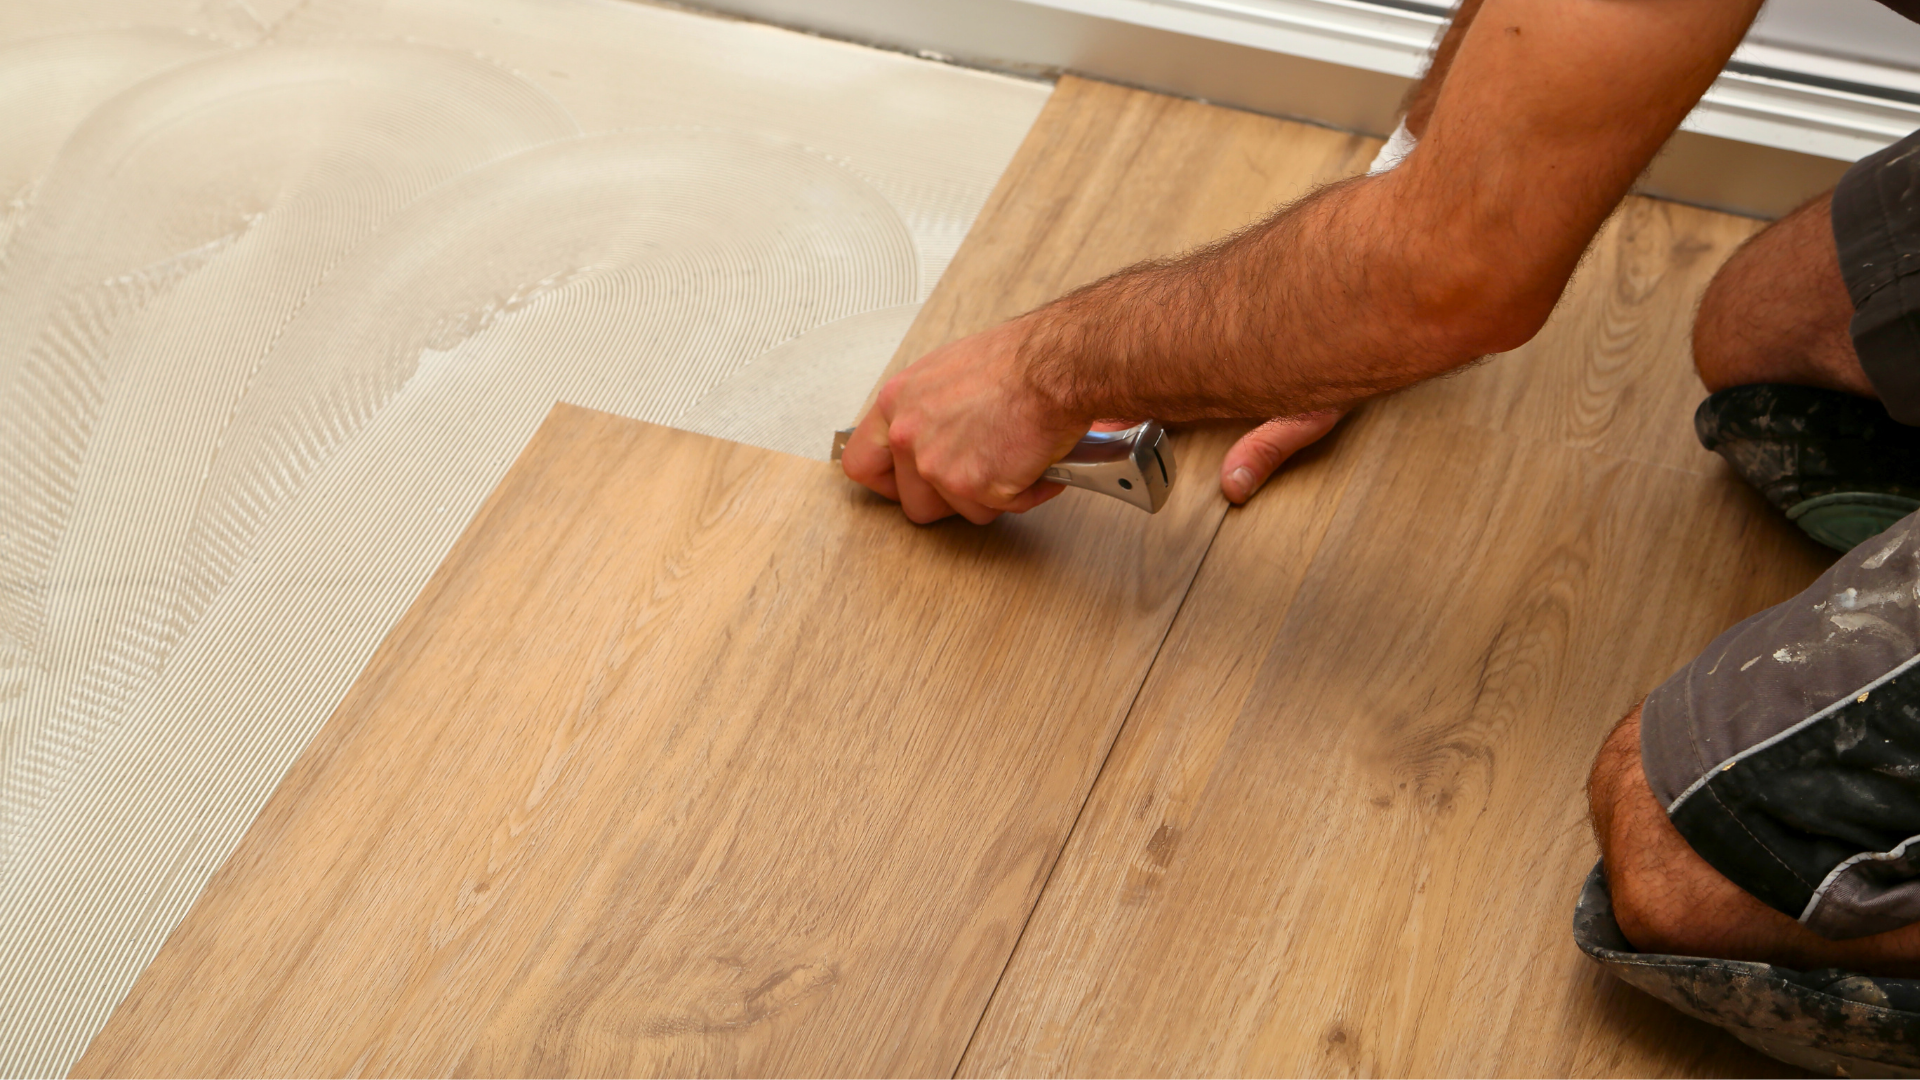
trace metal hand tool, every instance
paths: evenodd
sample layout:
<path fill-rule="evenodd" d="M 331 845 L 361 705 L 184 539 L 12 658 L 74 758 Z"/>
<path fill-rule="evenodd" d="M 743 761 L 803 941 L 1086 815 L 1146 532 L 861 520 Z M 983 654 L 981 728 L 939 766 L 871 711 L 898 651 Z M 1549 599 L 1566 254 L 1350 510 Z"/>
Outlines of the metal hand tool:
<path fill-rule="evenodd" d="M 1150 420 L 1123 431 L 1087 433 L 1069 453 L 1043 473 L 1043 479 L 1112 496 L 1153 514 L 1164 505 L 1176 474 L 1170 441 L 1160 422 Z M 836 431 L 831 456 L 834 462 L 840 461 L 845 443 L 855 429 Z"/>

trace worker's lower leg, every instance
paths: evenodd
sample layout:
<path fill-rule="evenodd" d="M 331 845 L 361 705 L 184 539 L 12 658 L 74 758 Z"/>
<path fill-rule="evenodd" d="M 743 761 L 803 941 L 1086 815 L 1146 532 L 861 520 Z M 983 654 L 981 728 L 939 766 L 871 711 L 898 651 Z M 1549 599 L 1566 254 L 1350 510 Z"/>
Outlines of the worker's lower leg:
<path fill-rule="evenodd" d="M 1641 951 L 1768 962 L 1805 970 L 1830 967 L 1881 975 L 1920 975 L 1920 923 L 1869 937 L 1840 941 L 1823 939 L 1760 901 L 1723 876 L 1690 847 L 1655 800 L 1642 768 L 1640 746 L 1640 709 L 1637 705 L 1607 739 L 1593 767 L 1588 792 L 1595 829 L 1602 851 L 1616 919 L 1628 939 Z"/>
<path fill-rule="evenodd" d="M 1706 289 L 1694 326 L 1693 346 L 1696 368 L 1709 391 L 1757 383 L 1789 383 L 1875 396 L 1854 350 L 1848 327 L 1854 310 L 1841 274 L 1831 220 L 1830 192 L 1811 201 L 1752 238 L 1730 258 Z"/>

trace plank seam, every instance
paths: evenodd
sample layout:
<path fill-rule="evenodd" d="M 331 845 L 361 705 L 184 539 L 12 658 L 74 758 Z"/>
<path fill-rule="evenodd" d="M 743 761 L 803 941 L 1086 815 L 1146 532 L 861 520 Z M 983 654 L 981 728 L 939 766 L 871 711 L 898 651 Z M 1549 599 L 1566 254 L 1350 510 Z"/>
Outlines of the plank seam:
<path fill-rule="evenodd" d="M 1027 912 L 971 1032 L 949 1076 L 957 1078 L 1004 982 L 1004 978 L 1026 935 L 1033 917 L 1050 889 L 1053 876 L 1081 825 L 1085 811 L 1106 772 L 1114 749 L 1134 719 L 1139 697 L 1155 671 L 1201 572 L 1212 555 L 1227 514 L 1223 512 L 1216 520 L 1202 556 L 1197 559 L 1174 612 L 1167 624 L 1149 662 L 1144 668 L 1131 696 L 1123 717 L 1103 752 L 1101 762 L 1076 809 L 1073 821 L 1055 852 L 1042 884 Z"/>

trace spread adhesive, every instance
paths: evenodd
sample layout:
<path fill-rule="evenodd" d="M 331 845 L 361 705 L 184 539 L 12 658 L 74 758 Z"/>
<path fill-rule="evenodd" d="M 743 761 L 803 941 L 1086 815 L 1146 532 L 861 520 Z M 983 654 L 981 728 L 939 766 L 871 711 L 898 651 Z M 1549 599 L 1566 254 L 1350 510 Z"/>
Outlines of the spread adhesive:
<path fill-rule="evenodd" d="M 196 897 L 556 400 L 817 457 L 861 402 L 1045 100 L 1047 88 L 741 23 L 609 0 L 17 0 L 0 15 L 0 467 L 0 1074 L 47 1075 L 67 1070 Z"/>

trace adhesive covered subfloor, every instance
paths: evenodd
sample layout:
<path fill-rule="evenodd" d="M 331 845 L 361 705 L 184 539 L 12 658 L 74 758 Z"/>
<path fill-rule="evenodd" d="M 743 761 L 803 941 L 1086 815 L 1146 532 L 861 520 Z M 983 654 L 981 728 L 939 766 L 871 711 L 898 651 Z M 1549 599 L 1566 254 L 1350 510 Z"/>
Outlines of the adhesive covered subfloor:
<path fill-rule="evenodd" d="M 18 0 L 0 7 L 0 404 L 0 1073 L 62 1073 L 165 939 L 553 403 L 559 400 L 820 457 L 832 428 L 850 419 L 1047 97 L 1048 88 L 756 26 L 613 0 Z"/>

